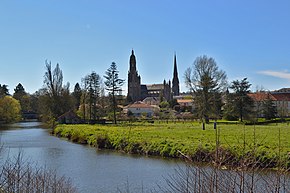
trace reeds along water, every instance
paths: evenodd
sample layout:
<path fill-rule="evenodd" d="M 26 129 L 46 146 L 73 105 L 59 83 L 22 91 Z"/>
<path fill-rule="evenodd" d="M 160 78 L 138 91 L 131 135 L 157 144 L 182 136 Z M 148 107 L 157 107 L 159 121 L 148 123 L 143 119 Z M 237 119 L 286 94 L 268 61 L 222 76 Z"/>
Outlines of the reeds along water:
<path fill-rule="evenodd" d="M 21 152 L 20 152 L 17 157 L 11 158 L 13 159 L 8 158 L 0 168 L 0 193 L 20 193 L 24 192 L 31 193 L 76 193 L 77 191 L 75 187 L 71 183 L 70 179 L 63 176 L 58 176 L 56 171 L 50 170 L 46 168 L 40 168 L 29 162 L 24 159 Z"/>
<path fill-rule="evenodd" d="M 216 153 L 214 158 L 211 163 L 206 164 L 196 163 L 192 163 L 190 159 L 185 168 L 177 168 L 174 174 L 166 178 L 167 187 L 159 187 L 162 192 L 170 193 L 169 192 L 175 193 L 180 192 L 209 193 L 207 192 L 216 193 L 235 193 L 239 192 L 242 193 L 246 192 L 257 193 L 290 193 L 290 169 L 289 164 L 290 158 L 282 156 L 278 153 L 277 158 L 272 160 L 263 160 L 262 158 L 256 159 L 257 144 L 255 137 L 255 127 L 253 131 L 254 139 L 254 145 L 251 152 L 244 151 L 242 157 L 235 161 L 235 157 L 229 156 L 224 152 L 220 145 L 219 137 L 219 131 L 216 132 Z M 279 150 L 281 145 L 280 140 L 280 131 L 277 140 Z M 272 162 L 277 166 L 275 169 L 269 169 Z M 247 149 L 247 143 L 244 143 L 244 149 Z M 236 165 L 231 164 L 236 162 Z"/>

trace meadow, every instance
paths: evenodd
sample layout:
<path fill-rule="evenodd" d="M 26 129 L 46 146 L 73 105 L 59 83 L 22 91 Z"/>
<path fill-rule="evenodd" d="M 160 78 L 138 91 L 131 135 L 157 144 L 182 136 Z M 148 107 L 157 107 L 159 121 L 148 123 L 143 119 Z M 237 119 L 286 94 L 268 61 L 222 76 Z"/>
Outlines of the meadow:
<path fill-rule="evenodd" d="M 184 158 L 191 161 L 210 162 L 220 160 L 225 164 L 238 166 L 251 160 L 251 163 L 261 167 L 276 167 L 282 163 L 283 167 L 290 168 L 290 125 L 281 123 L 279 124 L 257 125 L 229 124 L 217 123 L 217 129 L 214 129 L 213 123 L 206 125 L 206 129 L 202 131 L 202 125 L 198 122 L 169 122 L 156 121 L 153 123 L 145 122 L 126 123 L 99 125 L 89 125 L 85 124 L 73 125 L 58 125 L 54 130 L 54 135 L 66 138 L 74 142 L 91 145 L 101 149 L 112 149 L 128 153 L 151 155 L 176 158 Z"/>

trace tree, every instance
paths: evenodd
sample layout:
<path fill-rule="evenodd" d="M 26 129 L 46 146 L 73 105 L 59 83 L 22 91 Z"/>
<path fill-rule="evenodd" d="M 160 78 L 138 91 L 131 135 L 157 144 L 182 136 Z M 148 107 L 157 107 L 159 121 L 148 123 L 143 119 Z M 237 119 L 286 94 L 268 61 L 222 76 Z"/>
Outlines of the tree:
<path fill-rule="evenodd" d="M 166 101 L 162 101 L 159 105 L 160 108 L 165 109 L 169 108 L 170 106 L 170 104 Z"/>
<path fill-rule="evenodd" d="M 82 110 L 85 111 L 86 111 L 86 105 L 88 102 L 88 117 L 90 121 L 91 122 L 95 122 L 97 118 L 98 119 L 100 118 L 100 114 L 98 112 L 98 104 L 100 96 L 102 92 L 102 81 L 100 76 L 94 72 L 92 72 L 92 73 L 88 75 L 83 79 L 84 83 L 84 94 L 82 99 L 83 103 L 82 102 L 83 107 Z M 81 113 L 85 116 L 82 117 L 86 118 L 86 112 Z"/>
<path fill-rule="evenodd" d="M 109 67 L 105 73 L 104 78 L 106 79 L 105 84 L 107 92 L 108 91 L 111 98 L 112 103 L 113 115 L 114 122 L 115 124 L 117 123 L 116 118 L 116 113 L 117 105 L 116 96 L 119 91 L 119 94 L 122 90 L 121 86 L 124 84 L 124 80 L 119 78 L 119 71 L 117 70 L 117 66 L 115 62 L 112 62 L 111 66 Z"/>
<path fill-rule="evenodd" d="M 22 112 L 26 112 L 31 111 L 31 105 L 30 96 L 25 90 L 21 83 L 20 83 L 15 87 L 13 97 L 14 98 L 19 101 L 21 106 Z"/>
<path fill-rule="evenodd" d="M 0 98 L 4 97 L 5 96 L 9 95 L 9 93 L 8 86 L 4 84 L 2 86 L 0 83 Z"/>
<path fill-rule="evenodd" d="M 229 93 L 229 95 L 227 103 L 227 113 L 229 113 L 233 116 L 235 116 L 239 117 L 239 118 L 242 123 L 245 118 L 250 118 L 253 112 L 253 100 L 247 95 L 251 92 L 250 91 L 249 89 L 251 85 L 247 80 L 245 77 L 242 81 L 236 80 L 232 82 L 230 88 L 235 92 L 233 93 Z"/>
<path fill-rule="evenodd" d="M 51 119 L 55 119 L 64 113 L 72 109 L 73 109 L 73 101 L 69 91 L 69 83 L 63 86 L 63 76 L 62 71 L 59 66 L 59 64 L 58 63 L 52 71 L 51 62 L 49 62 L 45 61 L 46 67 L 46 71 L 44 77 L 44 88 L 41 93 L 45 94 L 40 98 L 42 113 L 46 118 Z"/>
<path fill-rule="evenodd" d="M 73 90 L 72 96 L 74 97 L 75 104 L 75 108 L 78 109 L 81 103 L 82 90 L 79 84 L 80 83 L 76 83 L 76 84 L 74 88 L 74 92 Z"/>
<path fill-rule="evenodd" d="M 47 72 L 46 70 L 44 77 L 45 78 L 44 83 L 46 86 L 48 92 L 50 96 L 55 97 L 60 95 L 62 89 L 63 77 L 62 71 L 60 68 L 58 62 L 54 70 L 52 72 L 51 63 L 52 62 L 49 62 L 45 61 L 46 67 Z"/>
<path fill-rule="evenodd" d="M 195 105 L 195 109 L 203 123 L 203 129 L 204 127 L 204 122 L 208 123 L 210 115 L 218 116 L 217 113 L 220 112 L 221 102 L 221 92 L 225 90 L 227 83 L 227 77 L 225 71 L 219 70 L 217 65 L 214 59 L 210 57 L 204 56 L 197 57 L 193 64 L 192 68 L 188 68 L 185 72 L 185 83 L 192 93 Z"/>
<path fill-rule="evenodd" d="M 276 106 L 275 105 L 273 101 L 270 96 L 270 93 L 267 93 L 267 98 L 263 101 L 262 108 L 262 112 L 266 120 L 270 120 L 276 116 L 277 112 Z"/>
<path fill-rule="evenodd" d="M 60 99 L 62 87 L 63 77 L 62 71 L 60 70 L 58 62 L 54 70 L 52 70 L 51 63 L 52 62 L 49 62 L 45 61 L 46 67 L 46 71 L 44 77 L 44 83 L 46 87 L 45 88 L 50 100 L 49 99 L 49 104 L 47 104 L 49 108 L 51 115 L 54 118 L 56 118 L 61 115 Z"/>
<path fill-rule="evenodd" d="M 12 122 L 19 121 L 21 117 L 21 107 L 19 101 L 10 96 L 5 96 L 1 98 L 0 99 L 0 122 L 10 123 Z"/>

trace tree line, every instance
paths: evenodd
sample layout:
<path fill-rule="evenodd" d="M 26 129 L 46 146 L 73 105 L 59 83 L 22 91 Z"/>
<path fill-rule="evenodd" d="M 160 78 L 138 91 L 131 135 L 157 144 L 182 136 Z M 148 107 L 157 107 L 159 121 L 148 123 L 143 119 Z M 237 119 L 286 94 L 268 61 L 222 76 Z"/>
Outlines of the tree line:
<path fill-rule="evenodd" d="M 89 122 L 93 123 L 99 120 L 103 117 L 108 116 L 116 123 L 116 117 L 117 105 L 120 100 L 124 99 L 120 96 L 121 90 L 124 80 L 119 78 L 119 73 L 115 62 L 112 63 L 103 76 L 105 80 L 103 84 L 103 78 L 100 75 L 93 71 L 81 79 L 81 84 L 76 82 L 73 92 L 70 92 L 70 83 L 63 84 L 63 74 L 59 64 L 56 64 L 55 68 L 53 68 L 51 62 L 45 61 L 45 71 L 43 83 L 44 83 L 42 88 L 32 94 L 27 93 L 21 83 L 18 84 L 14 90 L 13 96 L 9 94 L 9 90 L 7 85 L 0 85 L 0 123 L 7 123 L 19 121 L 23 115 L 31 113 L 36 113 L 42 121 L 52 123 L 56 121 L 58 117 L 67 112 L 72 111 L 82 118 L 83 122 Z"/>
<path fill-rule="evenodd" d="M 229 120 L 238 120 L 242 122 L 245 120 L 252 120 L 257 118 L 257 114 L 264 114 L 266 119 L 271 119 L 275 117 L 276 113 L 276 108 L 270 97 L 268 97 L 263 101 L 258 101 L 261 103 L 261 108 L 255 110 L 255 102 L 249 95 L 251 85 L 246 77 L 241 80 L 235 80 L 228 84 L 226 73 L 222 70 L 218 68 L 216 61 L 212 58 L 205 55 L 203 56 L 197 57 L 192 66 L 187 69 L 184 75 L 185 83 L 193 97 L 194 107 L 194 112 L 196 115 L 203 123 L 203 128 L 205 128 L 205 123 L 209 123 L 209 119 L 211 118 L 216 120 L 222 118 Z"/>
<path fill-rule="evenodd" d="M 121 95 L 121 88 L 124 83 L 123 79 L 119 78 L 119 74 L 116 63 L 113 61 L 103 76 L 93 71 L 82 78 L 80 83 L 76 83 L 72 92 L 70 92 L 70 83 L 63 84 L 63 74 L 58 63 L 53 69 L 51 62 L 45 61 L 45 70 L 43 83 L 43 87 L 34 93 L 30 94 L 26 92 L 23 86 L 19 83 L 14 90 L 13 96 L 9 94 L 8 85 L 0 85 L 0 122 L 8 122 L 20 120 L 22 114 L 37 113 L 42 121 L 51 122 L 56 121 L 58 117 L 69 111 L 75 112 L 85 122 L 95 123 L 106 117 L 116 123 L 117 117 L 121 110 L 118 106 L 120 104 L 124 105 L 129 104 L 125 97 Z M 194 105 L 193 112 L 194 116 L 202 121 L 204 128 L 211 118 L 215 120 L 222 118 L 229 120 L 238 120 L 242 121 L 255 117 L 254 102 L 249 96 L 251 83 L 246 78 L 228 83 L 225 71 L 219 69 L 216 61 L 212 58 L 205 55 L 196 58 L 192 66 L 187 69 L 184 74 L 185 83 L 193 99 Z M 272 100 L 265 100 L 260 109 L 268 120 L 275 116 L 276 110 Z M 177 105 L 176 100 L 168 101 L 161 101 L 160 107 L 173 107 Z"/>

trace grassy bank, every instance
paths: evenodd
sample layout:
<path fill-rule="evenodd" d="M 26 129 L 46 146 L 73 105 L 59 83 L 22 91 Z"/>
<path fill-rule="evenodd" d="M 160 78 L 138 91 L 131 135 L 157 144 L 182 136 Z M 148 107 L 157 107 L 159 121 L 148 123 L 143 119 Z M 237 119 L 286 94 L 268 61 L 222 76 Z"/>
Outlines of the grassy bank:
<path fill-rule="evenodd" d="M 91 145 L 100 148 L 113 149 L 129 153 L 164 156 L 165 157 L 186 157 L 194 161 L 204 161 L 208 162 L 215 161 L 223 162 L 223 164 L 239 166 L 245 164 L 256 165 L 260 167 L 275 167 L 282 164 L 283 167 L 290 167 L 290 125 L 282 124 L 276 125 L 269 125 L 247 126 L 235 124 L 218 124 L 218 130 L 214 130 L 212 125 L 207 125 L 206 130 L 202 130 L 200 123 L 164 123 L 156 122 L 154 123 L 141 122 L 137 123 L 124 123 L 116 125 L 58 125 L 53 132 L 57 136 L 67 138 L 74 142 Z"/>

